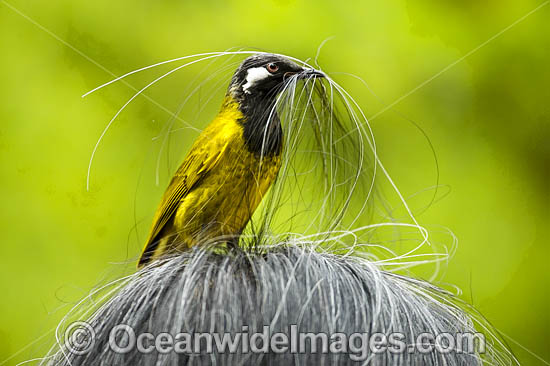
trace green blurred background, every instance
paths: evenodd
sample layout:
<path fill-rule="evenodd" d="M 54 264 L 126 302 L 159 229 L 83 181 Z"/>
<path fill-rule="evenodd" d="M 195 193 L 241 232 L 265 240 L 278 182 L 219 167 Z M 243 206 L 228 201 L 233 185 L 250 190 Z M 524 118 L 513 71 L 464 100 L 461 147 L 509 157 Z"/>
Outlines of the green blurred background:
<path fill-rule="evenodd" d="M 92 148 L 109 119 L 134 91 L 121 82 L 83 100 L 81 94 L 113 78 L 106 70 L 116 75 L 163 60 L 200 52 L 219 51 L 234 47 L 253 47 L 303 58 L 314 57 L 322 40 L 335 36 L 323 49 L 319 61 L 325 71 L 353 73 L 365 79 L 375 96 L 357 80 L 338 73 L 333 76 L 356 96 L 369 116 L 377 115 L 372 124 L 383 161 L 405 196 L 415 195 L 411 205 L 418 211 L 429 202 L 436 179 L 434 159 L 426 139 L 408 119 L 414 120 L 428 135 L 439 159 L 441 192 L 451 191 L 418 217 L 424 225 L 446 225 L 459 237 L 459 247 L 442 280 L 460 286 L 465 300 L 474 304 L 505 336 L 523 365 L 542 365 L 550 362 L 550 274 L 548 268 L 550 225 L 550 4 L 545 5 L 518 23 L 514 23 L 544 2 L 536 1 L 322 1 L 268 0 L 260 1 L 44 1 L 0 0 L 0 129 L 2 261 L 0 272 L 0 362 L 15 354 L 5 365 L 36 356 L 53 340 L 52 328 L 72 305 L 113 272 L 131 269 L 142 244 L 133 231 L 136 224 L 142 240 L 170 173 L 162 174 L 159 187 L 155 185 L 156 142 L 152 140 L 170 117 L 160 106 L 141 97 L 123 114 L 106 137 L 94 162 L 90 192 L 86 190 L 86 171 Z M 146 94 L 167 109 L 176 111 L 186 84 L 198 70 L 188 69 L 167 79 Z M 181 156 L 197 133 L 185 130 L 176 136 Z M 160 73 L 156 71 L 128 79 L 128 83 L 140 89 Z M 219 100 L 214 100 L 195 125 L 201 129 L 216 110 Z M 378 114 L 398 99 L 393 108 Z"/>

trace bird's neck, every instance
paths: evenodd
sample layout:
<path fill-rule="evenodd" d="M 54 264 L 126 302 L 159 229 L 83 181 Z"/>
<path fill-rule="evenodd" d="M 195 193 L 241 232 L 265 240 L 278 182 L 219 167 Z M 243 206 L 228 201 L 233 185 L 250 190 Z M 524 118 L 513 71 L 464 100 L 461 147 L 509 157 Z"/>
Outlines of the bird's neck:
<path fill-rule="evenodd" d="M 223 105 L 232 108 L 237 108 L 242 113 L 242 117 L 238 119 L 238 123 L 242 125 L 243 129 L 243 137 L 246 145 L 249 151 L 260 156 L 276 156 L 280 155 L 282 148 L 283 135 L 280 120 L 275 107 L 275 100 L 272 98 L 267 98 L 260 95 L 246 95 L 236 100 L 231 96 L 227 96 Z"/>

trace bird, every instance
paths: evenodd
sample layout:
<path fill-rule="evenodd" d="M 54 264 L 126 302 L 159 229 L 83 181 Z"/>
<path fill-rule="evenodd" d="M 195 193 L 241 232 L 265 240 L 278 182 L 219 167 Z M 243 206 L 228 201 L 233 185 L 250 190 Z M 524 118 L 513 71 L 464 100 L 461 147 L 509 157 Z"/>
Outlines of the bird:
<path fill-rule="evenodd" d="M 138 263 L 138 269 L 163 256 L 187 250 L 194 246 L 220 241 L 236 246 L 243 230 L 280 171 L 284 136 L 280 120 L 276 110 L 277 98 L 290 80 L 325 77 L 324 73 L 313 68 L 302 66 L 285 56 L 267 53 L 258 53 L 246 58 L 234 72 L 217 115 L 195 140 L 186 156 L 169 183 L 154 217 L 150 231 Z"/>

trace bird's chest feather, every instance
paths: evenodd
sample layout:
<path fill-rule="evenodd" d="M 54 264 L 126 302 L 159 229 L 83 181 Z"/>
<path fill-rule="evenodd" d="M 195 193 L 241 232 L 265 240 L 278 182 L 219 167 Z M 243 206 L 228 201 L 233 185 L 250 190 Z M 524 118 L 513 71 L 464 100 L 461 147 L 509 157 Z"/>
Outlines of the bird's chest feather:
<path fill-rule="evenodd" d="M 243 136 L 243 127 L 234 120 L 230 121 L 225 120 L 209 141 L 209 145 L 221 152 L 215 166 L 202 180 L 200 185 L 196 187 L 184 198 L 176 216 L 176 221 L 188 225 L 194 222 L 203 225 L 207 223 L 218 222 L 226 227 L 228 231 L 241 230 L 252 215 L 276 177 L 280 167 L 281 161 L 280 156 L 276 155 L 261 157 L 257 154 L 250 151 Z M 192 206 L 193 210 L 189 210 Z"/>
<path fill-rule="evenodd" d="M 239 135 L 229 144 L 220 159 L 216 171 L 205 178 L 204 184 L 205 188 L 211 196 L 212 201 L 214 205 L 227 210 L 238 207 L 245 209 L 255 209 L 259 203 L 278 173 L 281 161 L 279 156 L 268 156 L 261 158 L 256 154 L 252 153 L 246 148 L 242 135 Z"/>

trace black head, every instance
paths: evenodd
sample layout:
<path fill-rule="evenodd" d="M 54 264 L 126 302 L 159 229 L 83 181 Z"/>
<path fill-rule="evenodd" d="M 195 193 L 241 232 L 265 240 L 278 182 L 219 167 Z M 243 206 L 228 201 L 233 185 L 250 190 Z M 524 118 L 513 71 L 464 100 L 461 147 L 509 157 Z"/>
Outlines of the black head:
<path fill-rule="evenodd" d="M 256 54 L 245 59 L 241 64 L 233 76 L 229 89 L 233 96 L 239 99 L 250 97 L 254 99 L 257 97 L 270 97 L 274 99 L 279 92 L 283 89 L 284 85 L 290 78 L 295 77 L 302 79 L 313 77 L 322 77 L 324 74 L 316 70 L 303 67 L 288 58 L 279 55 L 271 54 Z"/>
<path fill-rule="evenodd" d="M 300 66 L 293 61 L 282 56 L 271 54 L 258 54 L 246 58 L 241 64 L 233 76 L 228 92 L 231 97 L 238 102 L 239 108 L 244 117 L 238 121 L 243 125 L 243 136 L 247 144 L 249 151 L 259 155 L 277 155 L 281 152 L 282 134 L 279 118 L 275 109 L 277 96 L 284 90 L 285 84 L 293 79 L 302 79 L 320 77 L 325 76 L 322 72 Z"/>

